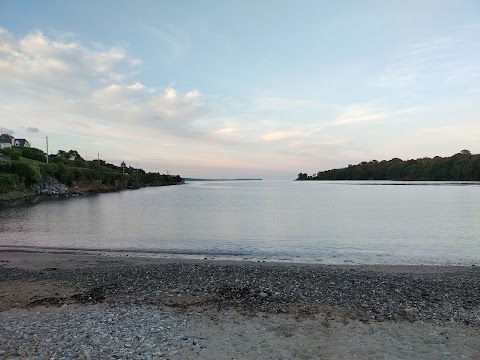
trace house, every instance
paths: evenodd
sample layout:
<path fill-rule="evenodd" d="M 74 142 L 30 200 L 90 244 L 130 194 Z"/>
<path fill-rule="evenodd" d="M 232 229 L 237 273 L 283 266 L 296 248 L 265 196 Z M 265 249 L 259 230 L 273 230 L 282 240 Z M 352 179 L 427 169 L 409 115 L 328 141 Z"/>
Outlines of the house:
<path fill-rule="evenodd" d="M 0 149 L 5 148 L 12 148 L 13 144 L 14 138 L 0 138 Z"/>
<path fill-rule="evenodd" d="M 30 147 L 30 142 L 25 139 L 14 139 L 14 146 L 21 147 Z"/>

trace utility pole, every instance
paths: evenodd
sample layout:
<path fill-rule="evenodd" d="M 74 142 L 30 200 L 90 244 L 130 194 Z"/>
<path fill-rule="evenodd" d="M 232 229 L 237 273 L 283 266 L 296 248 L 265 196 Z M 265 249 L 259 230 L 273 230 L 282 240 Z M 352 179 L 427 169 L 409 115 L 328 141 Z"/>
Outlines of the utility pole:
<path fill-rule="evenodd" d="M 46 136 L 46 161 L 48 165 L 49 162 L 49 149 L 48 140 L 48 136 Z"/>

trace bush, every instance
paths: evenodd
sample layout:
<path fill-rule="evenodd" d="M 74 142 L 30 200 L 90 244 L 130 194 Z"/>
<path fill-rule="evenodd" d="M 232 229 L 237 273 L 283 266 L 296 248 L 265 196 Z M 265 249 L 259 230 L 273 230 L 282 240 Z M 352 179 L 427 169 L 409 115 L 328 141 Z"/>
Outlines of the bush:
<path fill-rule="evenodd" d="M 20 156 L 22 156 L 22 151 L 16 148 L 3 148 L 5 149 L 1 149 L 1 151 L 3 154 L 10 155 L 12 160 L 19 160 Z"/>
<path fill-rule="evenodd" d="M 102 173 L 102 182 L 107 185 L 116 186 L 117 181 L 124 185 L 127 181 L 127 177 L 124 174 L 116 172 L 115 172 L 106 171 Z"/>
<path fill-rule="evenodd" d="M 17 149 L 20 150 L 23 157 L 26 158 L 43 162 L 46 162 L 46 156 L 43 151 L 36 148 L 30 148 L 27 147 L 23 148 Z"/>
<path fill-rule="evenodd" d="M 11 161 L 11 166 L 9 172 L 15 174 L 17 174 L 20 180 L 25 183 L 26 186 L 30 186 L 35 184 L 41 180 L 42 178 L 41 172 L 39 167 L 37 164 L 21 162 L 22 161 Z"/>
<path fill-rule="evenodd" d="M 11 162 L 9 161 L 3 160 L 5 159 L 0 159 L 0 173 L 7 173 L 11 172 L 10 170 L 11 166 Z"/>
<path fill-rule="evenodd" d="M 57 164 L 68 164 L 68 161 L 62 157 L 60 156 L 56 156 L 50 159 L 51 164 L 52 163 Z"/>
<path fill-rule="evenodd" d="M 57 170 L 55 174 L 55 176 L 59 182 L 60 182 L 69 186 L 72 184 L 73 179 L 73 175 L 71 170 L 65 164 L 61 163 L 57 165 Z"/>
<path fill-rule="evenodd" d="M 56 177 L 56 174 L 58 170 L 58 168 L 57 164 L 48 164 L 44 163 L 46 164 L 38 164 L 43 178 L 45 179 L 51 177 Z"/>
<path fill-rule="evenodd" d="M 19 182 L 19 178 L 16 174 L 0 173 L 0 193 L 2 192 L 6 192 L 17 189 L 17 185 Z"/>

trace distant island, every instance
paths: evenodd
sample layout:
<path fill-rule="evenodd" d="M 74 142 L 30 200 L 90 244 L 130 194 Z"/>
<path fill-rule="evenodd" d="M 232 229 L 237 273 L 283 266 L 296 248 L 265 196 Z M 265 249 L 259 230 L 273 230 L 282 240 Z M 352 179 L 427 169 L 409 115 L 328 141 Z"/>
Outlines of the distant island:
<path fill-rule="evenodd" d="M 190 178 L 186 178 L 183 180 L 188 181 L 252 181 L 250 180 L 260 181 L 264 179 L 258 178 L 243 178 L 225 179 L 216 179 Z"/>
<path fill-rule="evenodd" d="M 178 175 L 169 175 L 147 172 L 142 169 L 128 166 L 123 161 L 119 167 L 99 159 L 88 161 L 82 158 L 76 150 L 65 151 L 59 150 L 57 154 L 47 156 L 42 150 L 26 146 L 9 146 L 0 148 L 0 206 L 32 201 L 40 196 L 55 197 L 67 197 L 80 194 L 118 191 L 124 189 L 136 189 L 146 186 L 162 186 L 183 184 L 184 180 Z M 5 136 L 1 139 L 6 140 Z"/>
<path fill-rule="evenodd" d="M 310 180 L 385 180 L 408 181 L 480 181 L 480 154 L 473 154 L 468 150 L 463 150 L 458 153 L 450 157 L 442 157 L 436 156 L 432 158 L 427 157 L 405 161 L 398 158 L 380 161 L 374 160 L 338 169 L 333 169 L 319 172 L 310 176 L 305 173 L 298 173 L 297 181 Z"/>

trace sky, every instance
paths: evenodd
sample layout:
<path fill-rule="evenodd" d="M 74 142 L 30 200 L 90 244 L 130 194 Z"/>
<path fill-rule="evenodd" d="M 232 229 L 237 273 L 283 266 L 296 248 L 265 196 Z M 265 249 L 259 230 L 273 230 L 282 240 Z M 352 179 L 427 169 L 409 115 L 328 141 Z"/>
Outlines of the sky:
<path fill-rule="evenodd" d="M 180 175 L 184 177 L 294 179 L 299 172 L 312 173 L 372 160 L 406 159 L 452 155 L 464 149 L 480 154 L 480 0 L 276 1 L 212 1 L 32 0 L 0 0 L 0 132 L 27 139 L 36 147 L 46 151 L 46 136 L 51 151 L 76 149 L 86 159 L 98 158 L 118 165 L 122 162 L 148 170 Z"/>

